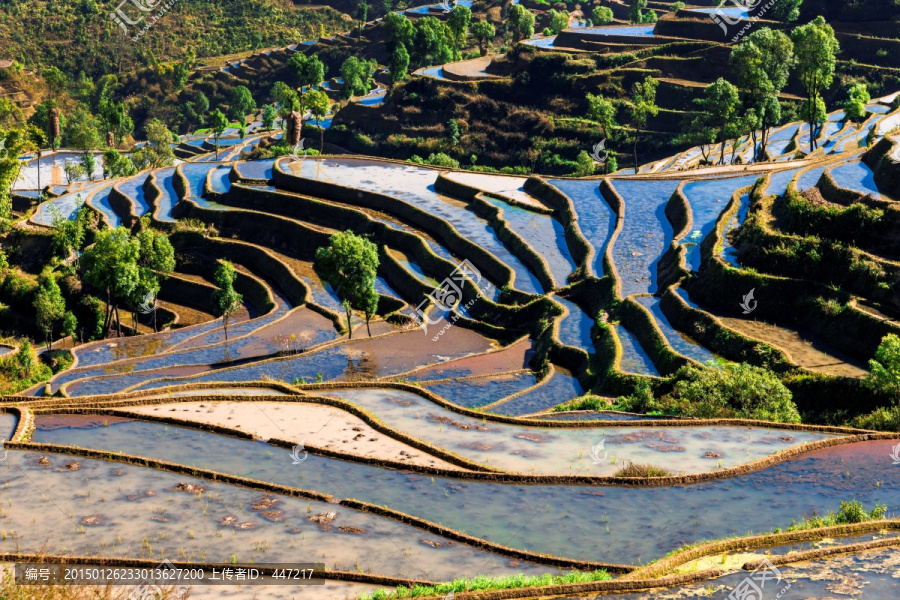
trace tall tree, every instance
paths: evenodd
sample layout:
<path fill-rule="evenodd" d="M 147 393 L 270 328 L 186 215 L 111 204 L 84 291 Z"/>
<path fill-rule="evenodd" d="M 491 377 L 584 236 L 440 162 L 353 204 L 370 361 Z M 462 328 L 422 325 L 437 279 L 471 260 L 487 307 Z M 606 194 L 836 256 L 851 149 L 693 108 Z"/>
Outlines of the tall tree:
<path fill-rule="evenodd" d="M 392 82 L 402 81 L 406 77 L 410 61 L 410 57 L 405 45 L 402 43 L 397 43 L 391 50 L 391 55 L 389 67 L 389 71 Z"/>
<path fill-rule="evenodd" d="M 534 33 L 534 27 L 535 21 L 534 14 L 521 4 L 517 4 L 510 7 L 507 14 L 507 25 L 509 30 L 513 36 L 513 43 L 517 46 L 519 41 L 524 38 L 529 39 Z"/>
<path fill-rule="evenodd" d="M 176 139 L 166 125 L 157 119 L 151 119 L 144 127 L 147 144 L 132 153 L 132 161 L 137 168 L 157 168 L 172 165 L 175 157 L 172 148 L 172 144 Z"/>
<path fill-rule="evenodd" d="M 161 281 L 174 271 L 175 265 L 174 250 L 166 234 L 146 227 L 136 237 L 139 247 L 137 263 L 139 271 L 139 282 L 133 294 L 136 304 L 145 305 L 148 298 L 153 297 L 153 315 L 154 331 L 157 331 L 157 313 L 155 300 L 161 286 Z M 148 220 L 146 225 L 150 225 Z"/>
<path fill-rule="evenodd" d="M 474 21 L 471 27 L 472 33 L 478 44 L 480 52 L 482 56 L 486 56 L 489 43 L 493 40 L 496 35 L 495 27 L 489 22 L 485 20 Z"/>
<path fill-rule="evenodd" d="M 282 81 L 279 81 L 274 84 L 270 93 L 272 100 L 278 104 L 279 109 L 279 113 L 282 119 L 282 128 L 284 128 L 284 122 L 293 111 L 299 110 L 300 106 L 299 98 L 296 91 Z"/>
<path fill-rule="evenodd" d="M 656 104 L 656 94 L 658 83 L 653 77 L 647 76 L 643 82 L 637 82 L 633 85 L 629 111 L 633 127 L 633 149 L 634 169 L 637 174 L 639 167 L 637 149 L 640 135 L 647 125 L 649 118 L 658 115 L 659 108 Z"/>
<path fill-rule="evenodd" d="M 219 147 L 219 138 L 224 131 L 228 127 L 229 123 L 226 115 L 217 108 L 211 115 L 210 120 L 211 128 L 214 134 L 216 150 L 216 159 L 218 159 Z"/>
<path fill-rule="evenodd" d="M 316 250 L 316 262 L 325 279 L 335 287 L 337 292 L 344 300 L 349 335 L 352 339 L 352 309 L 363 310 L 369 315 L 377 311 L 377 293 L 373 302 L 372 295 L 379 262 L 377 246 L 365 237 L 357 235 L 350 231 L 333 233 L 327 245 Z"/>
<path fill-rule="evenodd" d="M 840 49 L 833 29 L 821 15 L 812 21 L 796 28 L 791 35 L 797 60 L 797 75 L 807 93 L 807 99 L 803 116 L 808 124 L 810 133 L 810 152 L 814 151 L 817 147 L 816 111 L 823 92 L 832 84 L 836 63 L 836 54 Z"/>
<path fill-rule="evenodd" d="M 139 273 L 137 262 L 140 250 L 138 241 L 132 238 L 126 228 L 120 226 L 114 229 L 103 230 L 97 234 L 95 243 L 86 249 L 82 258 L 85 281 L 96 288 L 106 292 L 106 314 L 103 330 L 108 335 L 111 320 L 114 312 L 117 324 L 117 336 L 121 336 L 121 325 L 118 308 L 119 304 L 128 298 L 138 283 Z"/>
<path fill-rule="evenodd" d="M 300 87 L 318 86 L 324 81 L 326 69 L 324 64 L 320 60 L 318 56 L 312 55 L 307 56 L 301 52 L 296 52 L 290 58 L 288 62 L 288 67 L 294 72 L 297 77 Z"/>
<path fill-rule="evenodd" d="M 630 0 L 629 17 L 630 23 L 642 23 L 644 15 L 642 11 L 647 5 L 647 0 Z"/>
<path fill-rule="evenodd" d="M 272 129 L 277 116 L 277 112 L 275 108 L 272 104 L 267 104 L 263 106 L 261 117 L 262 125 L 267 131 Z"/>
<path fill-rule="evenodd" d="M 305 107 L 309 109 L 312 116 L 315 121 L 316 125 L 320 132 L 320 153 L 324 152 L 324 128 L 320 126 L 320 119 L 324 118 L 327 114 L 330 106 L 330 101 L 326 93 L 320 90 L 310 90 L 303 97 Z"/>
<path fill-rule="evenodd" d="M 36 323 L 44 334 L 48 350 L 52 349 L 53 332 L 56 324 L 63 319 L 65 312 L 65 302 L 52 271 L 48 268 L 44 269 L 39 278 L 39 286 L 33 304 L 36 314 Z"/>
<path fill-rule="evenodd" d="M 450 11 L 447 20 L 447 25 L 451 33 L 453 44 L 453 53 L 455 61 L 460 59 L 460 48 L 465 45 L 469 26 L 472 16 L 472 12 L 468 7 L 458 4 Z"/>
<path fill-rule="evenodd" d="M 748 111 L 753 110 L 759 122 L 760 137 L 758 144 L 756 128 L 751 130 L 751 137 L 755 148 L 754 157 L 757 161 L 765 156 L 770 128 L 781 121 L 781 106 L 778 99 L 782 89 L 786 86 L 790 71 L 795 61 L 793 44 L 790 38 L 783 32 L 765 27 L 751 33 L 738 45 L 733 48 L 730 58 L 730 66 L 736 74 L 737 85 L 741 89 L 743 104 Z"/>
<path fill-rule="evenodd" d="M 365 0 L 360 0 L 357 5 L 356 10 L 356 16 L 359 23 L 359 33 L 361 37 L 362 31 L 365 24 L 367 20 L 368 12 L 368 6 Z"/>
<path fill-rule="evenodd" d="M 381 21 L 385 31 L 386 44 L 389 49 L 398 44 L 403 44 L 408 50 L 413 42 L 414 28 L 410 19 L 404 15 L 392 12 L 388 12 Z"/>
<path fill-rule="evenodd" d="M 228 340 L 228 334 L 227 329 L 229 319 L 235 315 L 240 309 L 243 296 L 234 290 L 234 282 L 236 274 L 233 264 L 228 261 L 222 260 L 214 275 L 214 281 L 219 288 L 213 292 L 212 299 L 213 307 L 215 316 L 222 318 L 226 341 Z"/>
<path fill-rule="evenodd" d="M 614 139 L 615 127 L 617 127 L 616 116 L 616 109 L 612 102 L 601 96 L 588 93 L 586 97 L 588 103 L 587 118 L 598 123 L 601 133 L 607 142 L 607 144 Z M 604 165 L 603 165 L 605 173 L 611 172 L 611 168 L 615 163 L 610 160 L 609 155 Z"/>
<path fill-rule="evenodd" d="M 245 123 L 247 114 L 255 113 L 257 109 L 257 105 L 250 91 L 246 86 L 240 85 L 232 89 L 230 93 L 230 101 L 229 112 L 234 119 L 241 123 Z"/>
<path fill-rule="evenodd" d="M 710 84 L 705 88 L 703 97 L 695 100 L 700 107 L 710 128 L 715 134 L 721 146 L 719 164 L 724 164 L 725 149 L 730 122 L 739 116 L 739 99 L 737 87 L 721 77 L 716 81 Z"/>
<path fill-rule="evenodd" d="M 428 65 L 443 64 L 453 59 L 452 41 L 453 37 L 448 25 L 432 16 L 418 18 L 413 25 L 413 39 L 412 52 L 415 64 L 420 65 Z"/>

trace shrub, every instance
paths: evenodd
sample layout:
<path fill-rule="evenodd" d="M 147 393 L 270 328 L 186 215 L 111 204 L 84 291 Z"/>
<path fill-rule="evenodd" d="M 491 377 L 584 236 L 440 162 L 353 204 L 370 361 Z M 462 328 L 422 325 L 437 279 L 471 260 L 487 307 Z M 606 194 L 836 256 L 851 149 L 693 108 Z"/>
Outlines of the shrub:
<path fill-rule="evenodd" d="M 660 467 L 648 464 L 641 464 L 629 463 L 617 471 L 613 477 L 663 477 L 670 476 L 672 473 Z"/>
<path fill-rule="evenodd" d="M 746 363 L 726 365 L 723 369 L 711 369 L 688 366 L 681 368 L 676 374 L 677 381 L 668 401 L 683 414 L 705 418 L 746 418 L 781 422 L 800 423 L 800 417 L 791 393 L 773 372 Z"/>
<path fill-rule="evenodd" d="M 439 152 L 430 154 L 428 158 L 424 162 L 426 164 L 450 168 L 459 168 L 459 162 L 446 154 L 445 153 Z"/>
<path fill-rule="evenodd" d="M 801 522 L 792 524 L 786 531 L 793 531 L 817 528 L 882 520 L 886 513 L 886 505 L 877 505 L 870 511 L 866 511 L 862 503 L 855 500 L 841 502 L 838 512 L 830 512 L 822 517 L 814 513 Z"/>
<path fill-rule="evenodd" d="M 869 361 L 869 367 L 870 371 L 865 381 L 867 386 L 874 390 L 890 395 L 895 403 L 900 403 L 900 337 L 894 334 L 888 334 L 882 340 L 875 354 L 874 358 Z"/>

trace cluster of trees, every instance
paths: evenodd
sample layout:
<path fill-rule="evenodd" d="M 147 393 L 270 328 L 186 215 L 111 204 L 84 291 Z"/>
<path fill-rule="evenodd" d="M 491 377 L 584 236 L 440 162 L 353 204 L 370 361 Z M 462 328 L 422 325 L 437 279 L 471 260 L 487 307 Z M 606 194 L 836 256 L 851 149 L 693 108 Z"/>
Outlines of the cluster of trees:
<path fill-rule="evenodd" d="M 102 329 L 107 336 L 115 315 L 117 336 L 121 336 L 121 321 L 118 308 L 122 305 L 130 307 L 133 312 L 144 309 L 152 304 L 154 327 L 156 327 L 156 299 L 162 281 L 175 267 L 174 251 L 166 234 L 146 227 L 134 236 L 127 228 L 121 227 L 104 230 L 96 234 L 94 244 L 86 249 L 81 258 L 84 281 L 105 293 L 106 311 Z"/>
<path fill-rule="evenodd" d="M 832 84 L 839 45 L 832 28 L 821 16 L 812 21 L 794 29 L 790 34 L 768 28 L 761 28 L 753 32 L 732 50 L 730 61 L 735 83 L 721 78 L 707 87 L 702 98 L 696 100 L 701 112 L 691 124 L 686 139 L 700 145 L 706 158 L 710 145 L 721 144 L 718 162 L 725 163 L 725 141 L 749 134 L 757 151 L 753 160 L 764 160 L 770 129 L 783 122 L 783 109 L 779 96 L 793 71 L 808 96 L 799 106 L 799 115 L 807 124 L 810 134 L 810 151 L 816 149 L 818 136 L 828 116 L 823 94 Z M 845 106 L 848 118 L 862 118 L 868 95 L 864 85 L 854 85 L 849 91 L 849 98 Z"/>
<path fill-rule="evenodd" d="M 443 64 L 461 58 L 461 51 L 467 44 L 468 35 L 471 30 L 484 55 L 487 51 L 487 45 L 496 33 L 495 28 L 485 21 L 479 21 L 473 24 L 471 11 L 467 6 L 457 5 L 447 15 L 446 22 L 431 16 L 419 18 L 412 22 L 406 15 L 391 12 L 384 16 L 383 23 L 389 55 L 389 71 L 393 81 L 400 81 L 405 77 L 410 67 L 414 69 L 424 66 Z"/>
<path fill-rule="evenodd" d="M 629 130 L 621 129 L 617 121 L 618 110 L 611 100 L 598 95 L 588 94 L 586 98 L 588 106 L 587 118 L 598 123 L 599 129 L 604 138 L 609 142 L 631 140 L 635 174 L 638 169 L 638 146 L 641 135 L 646 129 L 649 119 L 658 114 L 659 108 L 656 103 L 656 94 L 659 82 L 648 75 L 643 81 L 635 82 L 631 90 L 630 99 L 624 102 L 625 113 L 628 117 L 631 126 Z M 607 174 L 619 168 L 614 151 L 610 151 L 605 167 Z M 589 175 L 587 159 L 591 157 L 583 150 L 583 155 L 579 155 L 579 174 Z"/>

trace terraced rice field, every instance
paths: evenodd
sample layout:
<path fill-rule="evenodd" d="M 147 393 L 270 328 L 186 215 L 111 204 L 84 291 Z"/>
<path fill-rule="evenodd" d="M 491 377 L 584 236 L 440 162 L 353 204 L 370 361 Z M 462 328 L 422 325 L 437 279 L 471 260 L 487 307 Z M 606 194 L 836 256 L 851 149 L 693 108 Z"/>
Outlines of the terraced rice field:
<path fill-rule="evenodd" d="M 71 368 L 3 403 L 0 424 L 5 440 L 1 551 L 29 556 L 43 553 L 193 563 L 317 563 L 318 586 L 306 586 L 291 597 L 342 598 L 417 583 L 447 582 L 461 577 L 562 575 L 603 570 L 594 580 L 542 591 L 544 597 L 592 598 L 601 590 L 616 598 L 725 598 L 743 580 L 742 563 L 820 549 L 881 541 L 873 551 L 843 554 L 823 564 L 779 562 L 782 579 L 809 598 L 862 591 L 880 598 L 896 592 L 896 521 L 798 539 L 772 534 L 809 514 L 837 510 L 846 499 L 885 506 L 889 517 L 900 511 L 900 471 L 890 462 L 897 434 L 862 436 L 857 430 L 751 421 L 687 419 L 604 410 L 645 385 L 664 391 L 681 366 L 717 374 L 738 361 L 771 360 L 794 389 L 802 413 L 820 390 L 857 390 L 878 340 L 899 325 L 857 307 L 885 304 L 878 285 L 848 293 L 812 267 L 790 276 L 787 262 L 760 267 L 746 239 L 778 249 L 807 235 L 786 217 L 788 199 L 814 207 L 890 200 L 879 175 L 886 159 L 843 146 L 861 136 L 834 113 L 818 138 L 824 151 L 794 162 L 795 149 L 810 145 L 804 124 L 787 125 L 770 136 L 768 163 L 699 167 L 697 148 L 647 166 L 637 175 L 616 174 L 604 180 L 505 177 L 364 158 L 331 157 L 241 162 L 239 141 L 172 167 L 64 191 L 40 207 L 31 223 L 50 228 L 50 207 L 71 216 L 81 192 L 112 228 L 145 215 L 162 228 L 187 218 L 215 226 L 218 235 L 172 233 L 180 259 L 175 278 L 184 286 L 210 287 L 202 266 L 225 254 L 260 292 L 225 331 L 220 320 L 77 346 Z M 358 313 L 347 332 L 340 291 L 321 278 L 314 250 L 330 233 L 347 229 L 369 235 L 382 251 L 376 286 L 381 308 L 368 329 Z M 459 306 L 422 327 L 413 310 L 464 259 L 471 267 Z M 652 564 L 683 545 L 747 534 L 771 534 L 734 552 L 715 547 Z M 652 465 L 668 475 L 621 477 L 628 465 Z M 652 582 L 639 593 L 627 583 L 640 576 Z M 886 113 L 873 107 L 870 131 Z"/>

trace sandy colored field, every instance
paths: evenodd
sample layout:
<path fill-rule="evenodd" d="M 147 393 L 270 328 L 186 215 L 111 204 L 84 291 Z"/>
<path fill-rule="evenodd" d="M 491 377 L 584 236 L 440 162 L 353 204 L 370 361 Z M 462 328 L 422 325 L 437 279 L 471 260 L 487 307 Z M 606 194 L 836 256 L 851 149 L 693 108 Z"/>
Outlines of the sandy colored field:
<path fill-rule="evenodd" d="M 264 440 L 275 438 L 331 450 L 425 466 L 453 469 L 457 467 L 380 433 L 358 418 L 337 408 L 316 404 L 272 402 L 268 403 L 212 402 L 188 402 L 139 407 L 132 410 L 141 414 L 167 416 L 205 424 L 211 424 L 234 428 L 254 435 Z"/>
<path fill-rule="evenodd" d="M 827 345 L 815 338 L 797 331 L 785 329 L 776 325 L 765 322 L 717 315 L 724 325 L 749 337 L 762 341 L 786 352 L 794 363 L 808 370 L 833 375 L 860 378 L 866 376 L 867 371 L 862 367 L 862 363 Z"/>

